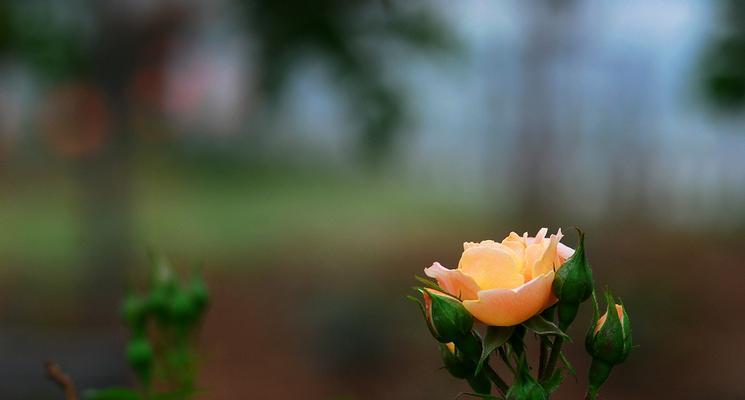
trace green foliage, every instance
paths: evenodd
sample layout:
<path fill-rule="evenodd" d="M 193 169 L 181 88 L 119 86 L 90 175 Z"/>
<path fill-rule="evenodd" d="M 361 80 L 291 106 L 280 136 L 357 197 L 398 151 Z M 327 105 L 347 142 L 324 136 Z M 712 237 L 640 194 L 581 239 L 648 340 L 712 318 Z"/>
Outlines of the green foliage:
<path fill-rule="evenodd" d="M 128 293 L 122 302 L 122 317 L 130 332 L 130 339 L 126 348 L 126 357 L 129 364 L 138 377 L 139 385 L 138 389 L 115 388 L 87 391 L 83 397 L 87 400 L 182 400 L 190 398 L 195 394 L 196 362 L 193 342 L 209 301 L 209 293 L 205 283 L 201 277 L 195 274 L 186 282 L 180 282 L 175 275 L 169 261 L 160 255 L 151 256 L 152 272 L 147 292 L 139 294 L 132 292 Z"/>

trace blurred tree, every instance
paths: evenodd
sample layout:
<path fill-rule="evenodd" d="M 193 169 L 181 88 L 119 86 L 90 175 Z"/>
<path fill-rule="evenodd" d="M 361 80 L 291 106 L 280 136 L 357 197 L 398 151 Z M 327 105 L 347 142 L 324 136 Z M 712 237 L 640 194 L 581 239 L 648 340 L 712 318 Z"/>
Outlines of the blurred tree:
<path fill-rule="evenodd" d="M 557 174 L 560 157 L 555 150 L 555 142 L 557 135 L 555 108 L 559 102 L 566 102 L 565 93 L 557 93 L 552 86 L 557 65 L 565 59 L 568 53 L 576 50 L 578 36 L 573 34 L 579 7 L 579 0 L 544 0 L 523 3 L 527 26 L 521 60 L 518 139 L 516 143 L 514 176 L 518 179 L 514 184 L 520 191 L 518 206 L 521 220 L 530 227 L 535 223 L 545 223 L 552 207 L 551 201 Z"/>
<path fill-rule="evenodd" d="M 373 46 L 365 45 L 365 39 L 388 40 L 405 45 L 412 49 L 441 52 L 455 47 L 452 36 L 434 14 L 425 9 L 392 4 L 378 0 L 326 0 L 304 1 L 240 0 L 248 25 L 259 45 L 262 89 L 271 100 L 281 95 L 283 86 L 299 58 L 308 52 L 322 58 L 332 66 L 349 97 L 353 114 L 363 121 L 360 136 L 361 150 L 365 160 L 374 165 L 380 162 L 392 145 L 406 115 L 406 106 L 400 89 L 387 80 L 385 76 L 383 54 Z"/>
<path fill-rule="evenodd" d="M 705 50 L 701 58 L 701 79 L 704 97 L 716 108 L 723 111 L 741 111 L 745 105 L 745 2 L 736 0 L 722 0 L 721 5 L 721 12 L 719 28 L 711 42 Z"/>
<path fill-rule="evenodd" d="M 135 133 L 130 125 L 131 100 L 128 95 L 137 71 L 144 69 L 157 70 L 163 68 L 163 62 L 172 35 L 184 20 L 186 14 L 179 7 L 163 6 L 154 7 L 143 18 L 135 13 L 127 13 L 127 6 L 108 2 L 83 1 L 63 5 L 52 1 L 4 2 L 0 4 L 0 50 L 14 55 L 39 77 L 45 93 L 35 127 L 43 134 L 50 149 L 65 160 L 79 185 L 82 244 L 86 256 L 85 265 L 89 270 L 86 298 L 102 313 L 108 312 L 116 298 L 112 296 L 100 297 L 101 293 L 121 292 L 124 267 L 130 266 L 132 223 L 130 186 L 131 152 Z"/>

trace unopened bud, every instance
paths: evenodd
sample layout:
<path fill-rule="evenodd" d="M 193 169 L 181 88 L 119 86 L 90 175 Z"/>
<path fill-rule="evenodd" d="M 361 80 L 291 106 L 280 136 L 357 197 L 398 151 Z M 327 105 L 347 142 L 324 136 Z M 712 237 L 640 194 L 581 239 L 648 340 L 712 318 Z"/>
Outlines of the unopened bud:
<path fill-rule="evenodd" d="M 435 339 L 441 343 L 458 342 L 463 338 L 470 334 L 473 324 L 473 318 L 458 299 L 439 291 L 427 288 L 419 289 L 423 297 L 424 303 L 424 311 L 428 326 Z"/>
<path fill-rule="evenodd" d="M 585 251 L 584 240 L 584 232 L 578 228 L 579 240 L 578 245 L 573 256 L 566 261 L 557 271 L 553 284 L 553 292 L 559 300 L 557 311 L 558 309 L 559 326 L 562 330 L 566 330 L 575 318 L 580 304 L 588 299 L 591 295 L 594 289 L 592 273 Z"/>

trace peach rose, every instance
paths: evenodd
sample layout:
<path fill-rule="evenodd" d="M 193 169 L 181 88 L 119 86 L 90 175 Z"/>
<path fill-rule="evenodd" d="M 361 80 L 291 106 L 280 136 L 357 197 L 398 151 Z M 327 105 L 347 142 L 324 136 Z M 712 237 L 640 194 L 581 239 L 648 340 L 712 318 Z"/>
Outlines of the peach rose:
<path fill-rule="evenodd" d="M 541 228 L 535 237 L 529 237 L 527 233 L 520 236 L 513 232 L 500 243 L 490 240 L 479 243 L 464 242 L 464 250 L 457 269 L 453 270 L 444 268 L 441 264 L 435 263 L 424 271 L 426 275 L 437 280 L 438 284 L 446 291 L 462 300 L 464 306 L 474 317 L 485 324 L 493 326 L 511 326 L 524 322 L 554 303 L 556 300 L 552 293 L 552 285 L 555 272 L 575 251 L 559 242 L 563 236 L 560 230 L 546 239 L 547 228 Z"/>

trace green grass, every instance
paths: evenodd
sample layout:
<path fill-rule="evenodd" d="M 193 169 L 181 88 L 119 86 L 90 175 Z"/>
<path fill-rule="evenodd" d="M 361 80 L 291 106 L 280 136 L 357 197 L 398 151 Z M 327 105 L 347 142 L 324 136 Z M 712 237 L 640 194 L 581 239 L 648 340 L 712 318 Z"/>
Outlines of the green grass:
<path fill-rule="evenodd" d="M 301 259 L 311 253 L 357 251 L 363 246 L 381 249 L 437 233 L 444 227 L 478 222 L 478 207 L 455 197 L 433 195 L 420 188 L 403 184 L 399 181 L 323 170 L 310 171 L 178 162 L 171 160 L 140 159 L 132 176 L 132 208 L 134 247 L 153 246 L 166 252 L 178 254 L 195 261 L 234 260 L 250 256 L 260 260 L 278 257 Z M 49 273 L 73 273 L 80 262 L 84 249 L 80 233 L 79 207 L 74 176 L 62 169 L 52 173 L 34 177 L 20 185 L 6 186 L 0 209 L 3 233 L 0 237 L 0 260 L 9 268 L 40 268 Z"/>

